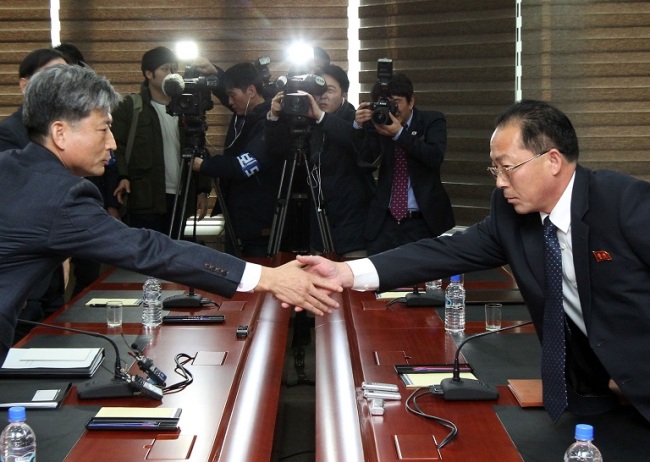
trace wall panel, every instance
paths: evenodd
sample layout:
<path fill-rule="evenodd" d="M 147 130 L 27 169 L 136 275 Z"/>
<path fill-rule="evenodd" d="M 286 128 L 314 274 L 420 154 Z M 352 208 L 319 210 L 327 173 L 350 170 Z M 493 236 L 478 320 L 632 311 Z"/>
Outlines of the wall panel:
<path fill-rule="evenodd" d="M 648 150 L 650 139 L 650 3 L 641 1 L 529 0 L 523 2 L 522 97 L 547 100 L 566 112 L 573 122 L 579 137 L 581 163 L 592 168 L 608 168 L 631 174 L 644 179 L 650 179 L 650 157 Z"/>

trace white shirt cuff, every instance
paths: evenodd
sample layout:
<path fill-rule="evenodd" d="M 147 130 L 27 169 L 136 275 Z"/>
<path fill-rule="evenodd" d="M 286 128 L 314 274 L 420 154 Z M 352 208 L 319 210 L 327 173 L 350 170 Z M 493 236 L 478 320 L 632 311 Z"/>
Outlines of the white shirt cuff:
<path fill-rule="evenodd" d="M 362 258 L 364 259 L 353 260 L 345 262 L 350 268 L 354 277 L 353 289 L 360 291 L 376 290 L 379 286 L 379 277 L 375 267 L 368 258 Z"/>
<path fill-rule="evenodd" d="M 266 115 L 267 120 L 272 121 L 278 121 L 279 119 L 279 117 L 275 117 L 272 113 L 273 112 L 269 110 L 267 113 L 267 117 Z"/>
<path fill-rule="evenodd" d="M 237 289 L 238 292 L 251 292 L 258 285 L 261 277 L 262 266 L 257 264 L 247 262 L 240 282 Z"/>
<path fill-rule="evenodd" d="M 320 117 L 316 120 L 316 124 L 321 124 L 325 116 L 325 111 L 322 111 Z"/>

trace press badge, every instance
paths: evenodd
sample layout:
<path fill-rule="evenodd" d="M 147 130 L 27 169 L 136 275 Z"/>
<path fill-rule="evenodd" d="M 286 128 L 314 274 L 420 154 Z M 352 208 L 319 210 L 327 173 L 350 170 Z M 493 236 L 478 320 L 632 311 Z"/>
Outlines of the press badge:
<path fill-rule="evenodd" d="M 258 173 L 260 169 L 258 160 L 249 153 L 243 153 L 237 157 L 239 163 L 243 173 L 248 177 L 250 177 Z"/>

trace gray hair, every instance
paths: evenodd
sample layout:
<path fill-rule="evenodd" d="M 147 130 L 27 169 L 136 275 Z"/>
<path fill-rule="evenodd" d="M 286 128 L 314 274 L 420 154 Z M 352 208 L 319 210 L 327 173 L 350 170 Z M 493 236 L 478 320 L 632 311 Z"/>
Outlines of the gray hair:
<path fill-rule="evenodd" d="M 119 104 L 121 98 L 106 78 L 96 74 L 90 69 L 77 66 L 65 65 L 55 65 L 42 70 L 31 77 L 26 88 L 23 105 L 23 123 L 27 128 L 31 140 L 42 141 L 49 133 L 50 127 L 53 122 L 60 120 L 74 124 L 87 117 L 95 110 L 103 110 L 110 114 Z"/>

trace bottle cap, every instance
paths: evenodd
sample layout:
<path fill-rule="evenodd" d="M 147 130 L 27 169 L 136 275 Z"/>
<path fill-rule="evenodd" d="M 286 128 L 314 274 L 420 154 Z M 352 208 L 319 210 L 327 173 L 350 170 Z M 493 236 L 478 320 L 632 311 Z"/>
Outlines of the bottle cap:
<path fill-rule="evenodd" d="M 579 440 L 593 440 L 593 426 L 585 424 L 577 424 L 575 430 L 575 438 Z"/>
<path fill-rule="evenodd" d="M 451 282 L 461 282 L 461 276 L 460 274 L 458 275 L 451 276 L 450 281 Z"/>
<path fill-rule="evenodd" d="M 11 422 L 15 422 L 24 421 L 26 417 L 26 412 L 25 407 L 21 406 L 16 406 L 14 407 L 10 407 L 8 411 L 8 421 Z"/>

